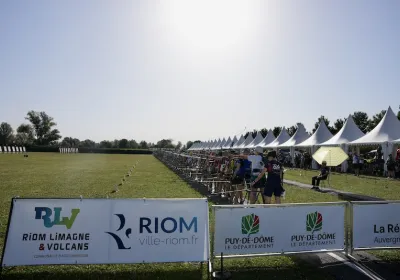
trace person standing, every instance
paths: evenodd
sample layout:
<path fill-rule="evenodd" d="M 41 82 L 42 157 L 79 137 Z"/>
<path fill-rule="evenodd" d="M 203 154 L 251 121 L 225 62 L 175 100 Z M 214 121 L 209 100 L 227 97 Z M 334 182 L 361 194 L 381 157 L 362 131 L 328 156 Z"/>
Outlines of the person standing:
<path fill-rule="evenodd" d="M 357 154 L 358 153 L 354 153 L 353 158 L 353 167 L 355 174 L 355 176 L 359 176 L 359 158 Z"/>
<path fill-rule="evenodd" d="M 264 168 L 255 180 L 251 183 L 251 187 L 257 184 L 265 176 L 266 172 L 268 175 L 266 179 L 266 183 L 264 189 L 264 199 L 266 204 L 271 204 L 273 194 L 274 195 L 276 204 L 281 204 L 281 197 L 284 192 L 284 190 L 282 186 L 283 182 L 282 177 L 283 179 L 283 167 L 281 163 L 277 161 L 276 156 L 276 151 L 271 151 L 267 153 L 268 161 Z"/>

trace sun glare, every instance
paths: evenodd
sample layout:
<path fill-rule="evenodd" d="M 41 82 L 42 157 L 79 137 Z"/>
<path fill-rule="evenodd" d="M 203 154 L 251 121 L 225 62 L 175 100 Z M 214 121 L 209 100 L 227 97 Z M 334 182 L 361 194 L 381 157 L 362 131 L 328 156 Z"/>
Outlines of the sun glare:
<path fill-rule="evenodd" d="M 182 1 L 167 1 L 167 15 L 168 17 L 167 22 L 173 33 L 178 38 L 179 42 L 199 50 L 223 50 L 237 46 L 243 42 L 248 34 L 251 30 L 252 22 L 252 13 L 254 16 L 254 11 L 252 11 L 251 1 L 221 0 L 209 1 L 211 0 L 193 1 L 186 0 Z"/>

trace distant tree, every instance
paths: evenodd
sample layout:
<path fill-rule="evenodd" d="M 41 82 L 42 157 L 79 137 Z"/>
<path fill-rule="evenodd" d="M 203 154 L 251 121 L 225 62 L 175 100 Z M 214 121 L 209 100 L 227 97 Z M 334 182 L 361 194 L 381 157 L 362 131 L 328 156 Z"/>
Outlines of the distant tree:
<path fill-rule="evenodd" d="M 128 140 L 126 139 L 121 139 L 120 141 L 119 139 L 118 147 L 122 149 L 124 149 L 128 148 Z"/>
<path fill-rule="evenodd" d="M 56 125 L 53 118 L 48 115 L 44 112 L 37 112 L 32 110 L 27 113 L 26 119 L 29 120 L 33 127 L 35 140 L 34 139 L 35 144 L 40 145 L 49 145 L 53 144 L 58 141 L 61 137 L 59 129 L 53 129 Z"/>
<path fill-rule="evenodd" d="M 174 145 L 172 143 L 172 139 L 163 139 L 157 142 L 157 147 L 160 148 L 174 148 Z"/>
<path fill-rule="evenodd" d="M 252 133 L 252 137 L 255 138 L 258 132 L 255 128 Z"/>
<path fill-rule="evenodd" d="M 334 124 L 333 128 L 334 130 L 334 134 L 335 134 L 341 130 L 343 126 L 347 119 L 346 118 L 344 119 L 337 119 Z"/>
<path fill-rule="evenodd" d="M 328 129 L 331 133 L 334 133 L 335 132 L 334 128 L 329 125 L 330 123 L 329 118 L 328 120 L 325 116 L 321 115 L 318 119 L 316 123 L 315 124 L 313 131 L 312 129 L 312 133 L 313 133 L 318 129 L 319 125 L 322 120 L 324 121 Z"/>
<path fill-rule="evenodd" d="M 247 139 L 247 138 L 250 134 L 250 132 L 246 132 L 244 136 L 245 139 Z"/>
<path fill-rule="evenodd" d="M 139 144 L 134 140 L 130 140 L 128 145 L 130 145 L 128 146 L 132 149 L 137 149 L 139 148 Z"/>
<path fill-rule="evenodd" d="M 176 146 L 176 148 L 175 146 L 176 150 L 180 150 L 182 147 L 182 143 L 179 141 Z"/>
<path fill-rule="evenodd" d="M 268 129 L 266 128 L 264 128 L 260 130 L 260 132 L 264 139 L 266 137 L 268 133 Z"/>
<path fill-rule="evenodd" d="M 16 144 L 24 146 L 27 145 L 32 145 L 34 141 L 34 132 L 32 126 L 28 124 L 21 124 L 17 129 L 17 133 L 15 137 Z"/>
<path fill-rule="evenodd" d="M 278 137 L 282 130 L 282 127 L 274 127 L 273 130 L 272 130 L 275 137 Z"/>
<path fill-rule="evenodd" d="M 81 147 L 90 148 L 94 148 L 96 147 L 96 143 L 93 141 L 89 139 L 87 139 L 85 140 L 80 142 L 79 145 Z"/>
<path fill-rule="evenodd" d="M 7 122 L 2 122 L 0 125 L 0 144 L 3 145 L 9 145 L 13 143 L 14 139 L 13 130 L 10 124 L 6 123 Z"/>
<path fill-rule="evenodd" d="M 99 147 L 102 148 L 112 148 L 112 142 L 107 140 L 103 140 L 102 142 L 101 140 Z"/>
<path fill-rule="evenodd" d="M 79 147 L 80 143 L 80 140 L 76 138 L 69 137 L 65 137 L 62 141 L 60 145 L 63 147 Z"/>
<path fill-rule="evenodd" d="M 400 120 L 400 111 L 399 109 L 397 116 L 398 120 Z"/>
<path fill-rule="evenodd" d="M 143 149 L 148 149 L 148 146 L 146 141 L 141 141 L 140 144 L 140 148 Z"/>
<path fill-rule="evenodd" d="M 287 129 L 289 136 L 293 136 L 296 132 L 297 130 L 297 126 L 292 126 Z"/>
<path fill-rule="evenodd" d="M 370 131 L 374 129 L 379 123 L 382 119 L 386 113 L 386 110 L 382 110 L 382 111 L 374 115 L 369 121 L 368 131 Z"/>
<path fill-rule="evenodd" d="M 186 148 L 189 149 L 193 144 L 193 142 L 192 141 L 188 141 L 186 144 Z"/>
<path fill-rule="evenodd" d="M 354 120 L 355 123 L 363 133 L 367 133 L 369 130 L 369 117 L 367 113 L 359 111 L 355 111 L 352 116 Z"/>

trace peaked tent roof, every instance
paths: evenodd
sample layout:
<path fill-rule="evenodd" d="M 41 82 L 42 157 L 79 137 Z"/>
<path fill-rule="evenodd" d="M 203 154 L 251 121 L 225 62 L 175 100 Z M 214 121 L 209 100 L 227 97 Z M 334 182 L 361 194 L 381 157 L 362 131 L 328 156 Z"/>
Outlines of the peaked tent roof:
<path fill-rule="evenodd" d="M 329 131 L 324 121 L 322 119 L 316 131 L 306 140 L 295 146 L 302 147 L 306 147 L 318 145 L 322 143 L 327 141 L 333 137 L 332 133 Z"/>
<path fill-rule="evenodd" d="M 297 129 L 296 131 L 290 139 L 278 146 L 281 147 L 291 147 L 303 142 L 309 138 L 310 136 L 306 131 L 306 130 L 303 124 L 299 123 L 297 125 Z"/>
<path fill-rule="evenodd" d="M 229 137 L 225 144 L 221 147 L 224 149 L 230 149 L 230 147 L 232 143 L 232 141 L 230 137 Z"/>
<path fill-rule="evenodd" d="M 386 142 L 391 142 L 400 138 L 400 122 L 397 117 L 394 113 L 390 106 L 382 119 L 376 127 L 371 131 L 364 136 L 354 141 L 350 142 L 350 144 L 358 144 L 362 145 L 375 144 L 380 144 Z"/>
<path fill-rule="evenodd" d="M 221 148 L 221 150 L 226 143 L 226 139 L 224 137 L 221 143 L 220 142 L 219 148 Z"/>
<path fill-rule="evenodd" d="M 237 142 L 235 142 L 235 144 L 231 147 L 234 148 L 235 148 L 242 144 L 245 140 L 244 136 L 242 134 L 241 136 Z"/>
<path fill-rule="evenodd" d="M 263 142 L 263 137 L 260 131 L 258 131 L 256 135 L 256 136 L 253 141 L 246 146 L 246 148 L 255 148 L 262 140 Z"/>
<path fill-rule="evenodd" d="M 252 136 L 252 135 L 251 131 L 245 140 L 242 144 L 236 147 L 238 149 L 242 149 L 247 148 L 246 146 L 250 144 L 254 139 Z"/>
<path fill-rule="evenodd" d="M 218 150 L 221 143 L 222 142 L 220 138 L 219 139 L 211 149 L 212 150 Z"/>
<path fill-rule="evenodd" d="M 264 147 L 265 147 L 269 144 L 271 143 L 276 139 L 274 135 L 272 130 L 270 128 L 266 136 L 259 144 L 259 146 Z"/>
<path fill-rule="evenodd" d="M 264 147 L 268 148 L 277 147 L 281 144 L 289 140 L 290 138 L 290 137 L 285 127 L 283 127 L 282 130 L 278 136 L 274 141 Z"/>
<path fill-rule="evenodd" d="M 338 145 L 348 143 L 352 141 L 356 140 L 364 136 L 365 135 L 358 127 L 354 121 L 354 120 L 351 114 L 350 114 L 347 119 L 345 123 L 339 132 L 335 134 L 332 138 L 327 141 L 319 145 L 323 146 Z"/>

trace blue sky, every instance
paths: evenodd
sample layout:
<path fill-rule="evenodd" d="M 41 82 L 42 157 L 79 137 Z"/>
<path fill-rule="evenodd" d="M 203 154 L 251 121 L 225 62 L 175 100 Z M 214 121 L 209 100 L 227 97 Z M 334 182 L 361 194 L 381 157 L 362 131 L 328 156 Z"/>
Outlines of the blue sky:
<path fill-rule="evenodd" d="M 238 134 L 246 128 L 253 129 L 270 128 L 274 126 L 290 126 L 300 121 L 310 130 L 321 113 L 333 121 L 357 110 L 374 114 L 390 105 L 397 113 L 400 100 L 400 1 L 374 1 L 370 0 L 334 1 L 281 1 L 217 1 L 127 1 L 79 0 L 57 1 L 3 0 L 0 4 L 0 121 L 7 121 L 15 128 L 22 123 L 28 110 L 45 111 L 54 118 L 62 135 L 98 141 L 124 138 L 154 142 L 163 138 L 185 141 L 194 139 L 206 140 Z"/>

